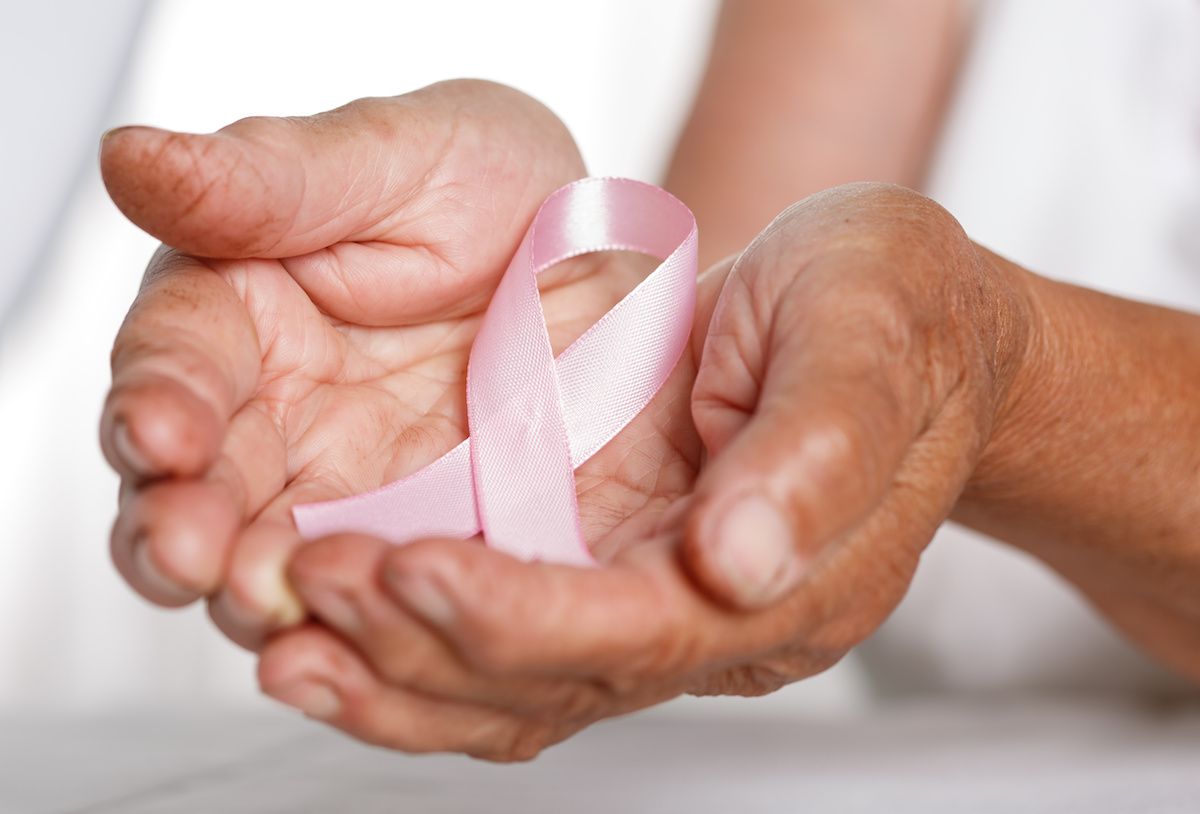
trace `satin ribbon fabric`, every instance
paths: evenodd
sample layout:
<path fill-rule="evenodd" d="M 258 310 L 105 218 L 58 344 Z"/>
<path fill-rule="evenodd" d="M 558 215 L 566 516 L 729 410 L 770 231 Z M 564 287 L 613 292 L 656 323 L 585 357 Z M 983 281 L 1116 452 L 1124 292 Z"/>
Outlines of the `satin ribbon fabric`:
<path fill-rule="evenodd" d="M 661 188 L 628 179 L 589 178 L 561 187 L 543 202 L 493 295 L 470 351 L 467 382 L 469 438 L 418 472 L 370 492 L 338 500 L 295 506 L 292 514 L 303 538 L 312 539 L 340 532 L 359 532 L 400 544 L 428 537 L 468 538 L 481 532 L 487 544 L 519 558 L 583 565 L 594 563 L 579 526 L 574 471 L 613 438 L 647 405 L 666 380 L 688 343 L 694 310 L 697 266 L 697 226 L 689 208 Z M 536 282 L 538 273 L 573 256 L 605 250 L 628 250 L 660 258 L 660 266 L 554 359 Z"/>

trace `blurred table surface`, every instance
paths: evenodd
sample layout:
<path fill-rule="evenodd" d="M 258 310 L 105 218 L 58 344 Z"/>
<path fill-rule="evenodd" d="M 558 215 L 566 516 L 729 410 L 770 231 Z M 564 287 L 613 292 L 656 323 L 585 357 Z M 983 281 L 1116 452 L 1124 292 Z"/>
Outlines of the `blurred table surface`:
<path fill-rule="evenodd" d="M 370 748 L 283 711 L 223 716 L 139 714 L 81 719 L 11 716 L 0 719 L 0 810 L 6 814 L 231 812 L 523 812 L 950 812 L 1200 812 L 1200 706 L 1107 699 L 992 699 L 896 702 L 869 713 L 837 717 L 760 719 L 714 716 L 644 715 L 598 725 L 528 764 L 496 766 L 454 756 L 412 757 Z"/>

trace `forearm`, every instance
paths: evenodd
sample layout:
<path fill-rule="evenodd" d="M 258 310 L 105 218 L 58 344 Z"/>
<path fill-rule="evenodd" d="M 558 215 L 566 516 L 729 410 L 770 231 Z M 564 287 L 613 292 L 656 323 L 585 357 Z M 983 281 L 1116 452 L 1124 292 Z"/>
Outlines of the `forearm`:
<path fill-rule="evenodd" d="M 1073 582 L 1122 629 L 1150 652 L 1189 675 L 1200 679 L 1200 316 L 1117 298 L 1025 274 L 1037 314 L 1021 367 L 995 424 L 994 434 L 956 510 L 957 519 L 1033 553 Z M 1014 267 L 994 258 L 996 266 Z"/>
<path fill-rule="evenodd" d="M 701 224 L 703 261 L 710 262 L 741 248 L 782 208 L 812 192 L 853 180 L 878 180 L 919 187 L 962 44 L 966 20 L 958 0 L 915 3 L 893 0 L 848 3 L 837 0 L 739 0 L 723 7 L 704 81 L 668 172 L 666 186 L 690 205 Z"/>

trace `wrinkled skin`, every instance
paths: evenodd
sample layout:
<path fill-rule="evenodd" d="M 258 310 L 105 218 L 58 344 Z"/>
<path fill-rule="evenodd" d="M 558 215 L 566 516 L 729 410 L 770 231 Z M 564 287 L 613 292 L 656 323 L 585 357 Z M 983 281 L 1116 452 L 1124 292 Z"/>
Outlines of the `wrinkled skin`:
<path fill-rule="evenodd" d="M 229 137 L 182 137 L 137 129 L 109 136 L 103 154 L 106 183 L 123 212 L 174 247 L 157 256 L 114 350 L 114 385 L 101 427 L 106 453 L 126 481 L 112 545 L 118 566 L 137 590 L 164 605 L 210 596 L 213 619 L 234 639 L 259 650 L 263 690 L 366 741 L 409 751 L 458 751 L 495 760 L 525 759 L 593 722 L 689 692 L 760 694 L 827 668 L 879 626 L 907 588 L 921 551 L 953 505 L 987 442 L 1023 346 L 1024 300 L 945 212 L 913 192 L 863 184 L 813 196 L 780 216 L 735 263 L 720 263 L 702 277 L 694 344 L 649 408 L 577 473 L 585 536 L 606 566 L 595 570 L 516 561 L 471 541 L 423 541 L 399 548 L 353 534 L 301 546 L 287 513 L 291 504 L 363 491 L 415 470 L 463 438 L 463 380 L 475 318 L 542 197 L 584 171 L 566 132 L 541 106 L 510 90 L 480 83 L 445 83 L 402 98 L 363 102 L 309 121 L 252 120 L 231 126 Z M 545 308 L 557 348 L 588 326 L 645 272 L 647 265 L 622 255 L 564 265 L 544 287 Z M 801 550 L 780 569 L 763 557 L 738 560 L 712 541 L 734 535 L 752 552 L 760 539 L 785 537 Z M 286 188 L 296 165 L 306 167 L 300 189 Z"/>
<path fill-rule="evenodd" d="M 680 366 L 671 390 L 698 365 L 690 409 L 709 458 L 691 490 L 657 518 L 652 535 L 621 548 L 602 571 L 521 563 L 467 541 L 426 541 L 399 549 L 354 534 L 320 541 L 298 553 L 289 573 L 318 622 L 280 636 L 263 653 L 259 676 L 267 691 L 365 740 L 410 751 L 453 750 L 499 760 L 525 759 L 592 722 L 685 693 L 761 694 L 826 669 L 879 626 L 907 589 L 921 551 L 953 505 L 984 445 L 1021 342 L 977 317 L 984 313 L 1018 314 L 1021 298 L 987 280 L 988 259 L 975 250 L 945 213 L 912 192 L 865 185 L 816 196 L 787 213 L 740 259 L 724 288 L 698 357 Z M 747 611 L 713 599 L 726 579 L 705 563 L 705 527 L 730 497 L 749 487 L 780 502 L 807 548 L 799 559 L 793 588 L 768 607 Z"/>
<path fill-rule="evenodd" d="M 450 82 L 399 98 L 364 100 L 308 120 L 249 119 L 212 136 L 194 137 L 136 128 L 108 135 L 103 150 L 104 177 L 115 200 L 134 221 L 178 248 L 159 251 L 113 349 L 114 383 L 101 426 L 104 449 L 124 479 L 121 513 L 113 533 L 114 559 L 130 583 L 152 601 L 173 605 L 210 595 L 213 618 L 234 640 L 256 647 L 266 632 L 298 621 L 302 611 L 283 581 L 283 563 L 300 541 L 290 517 L 291 505 L 364 491 L 410 473 L 465 438 L 464 373 L 476 321 L 535 209 L 550 191 L 585 174 L 577 149 L 561 124 L 537 102 L 506 88 L 481 82 Z M 687 422 L 666 423 L 662 410 L 649 412 L 580 474 L 581 508 L 587 536 L 601 552 L 615 529 L 684 490 L 694 473 L 699 447 Z M 599 256 L 568 262 L 542 276 L 551 340 L 559 350 L 618 300 L 647 269 L 640 257 Z M 684 409 L 687 389 L 669 391 Z"/>

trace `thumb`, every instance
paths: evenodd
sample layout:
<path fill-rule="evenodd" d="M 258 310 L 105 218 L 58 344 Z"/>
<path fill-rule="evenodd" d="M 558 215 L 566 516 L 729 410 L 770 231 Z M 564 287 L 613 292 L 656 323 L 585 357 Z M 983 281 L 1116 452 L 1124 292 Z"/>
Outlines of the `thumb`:
<path fill-rule="evenodd" d="M 420 177 L 421 154 L 396 149 L 396 167 L 390 159 L 366 171 L 382 129 L 389 131 L 383 141 L 395 140 L 410 123 L 400 124 L 387 108 L 387 100 L 364 100 L 312 118 L 248 118 L 211 134 L 189 134 L 142 126 L 121 127 L 104 135 L 100 156 L 102 177 L 113 202 L 136 225 L 167 244 L 188 254 L 219 258 L 280 257 L 305 254 L 365 230 L 380 219 L 379 201 L 405 193 L 407 177 Z"/>
<path fill-rule="evenodd" d="M 100 153 L 101 174 L 113 202 L 138 226 L 183 253 L 212 258 L 292 258 L 344 241 L 429 245 L 456 256 L 463 252 L 443 244 L 465 231 L 478 243 L 481 224 L 430 223 L 432 186 L 447 187 L 459 220 L 476 211 L 489 213 L 500 224 L 511 216 L 514 245 L 533 209 L 550 190 L 582 174 L 582 164 L 568 132 L 550 111 L 520 91 L 482 80 L 451 80 L 396 97 L 361 99 L 334 110 L 309 117 L 243 119 L 209 135 L 188 134 L 141 126 L 121 127 L 104 135 Z M 475 201 L 468 186 L 509 166 L 530 167 L 520 183 L 500 187 L 505 197 L 483 184 Z M 414 209 L 406 217 L 397 216 L 403 206 Z"/>
<path fill-rule="evenodd" d="M 883 500 L 910 445 L 920 429 L 921 394 L 897 377 L 867 312 L 803 295 L 773 306 L 750 285 L 736 282 L 726 286 L 705 345 L 692 398 L 692 413 L 710 459 L 697 484 L 686 524 L 682 556 L 694 579 L 720 602 L 745 609 L 767 606 L 791 591 L 825 549 L 863 522 Z"/>

